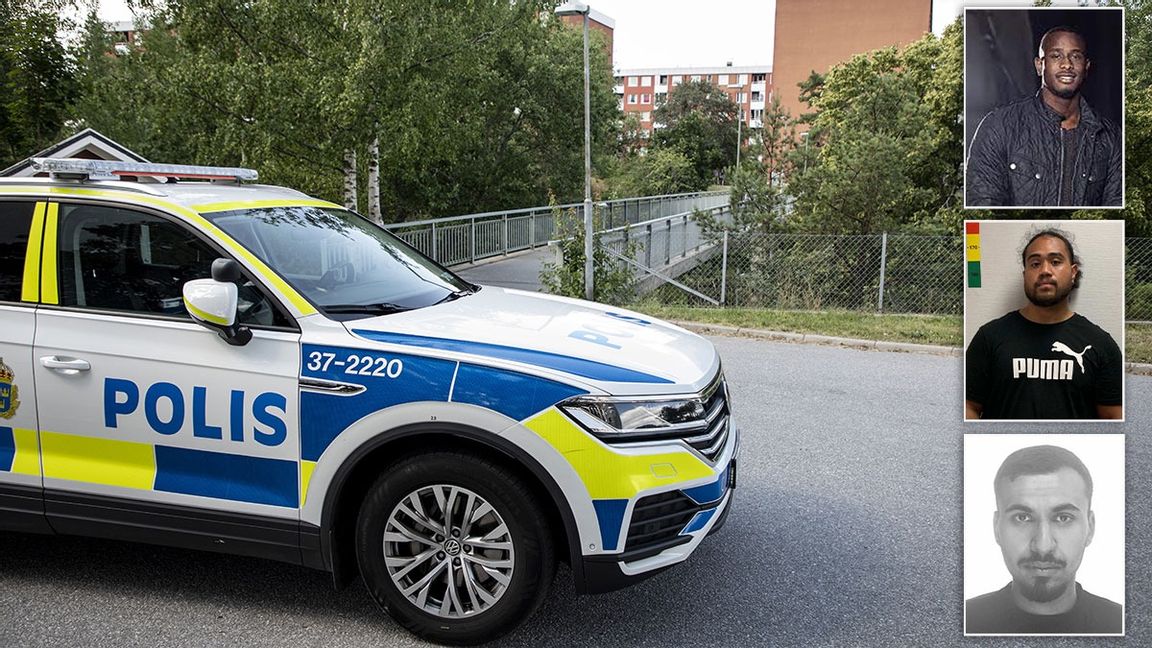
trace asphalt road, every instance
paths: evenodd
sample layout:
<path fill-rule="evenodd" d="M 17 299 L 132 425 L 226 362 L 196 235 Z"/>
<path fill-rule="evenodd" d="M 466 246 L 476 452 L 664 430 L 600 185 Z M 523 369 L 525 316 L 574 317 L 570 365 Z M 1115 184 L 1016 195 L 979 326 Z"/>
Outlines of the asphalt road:
<path fill-rule="evenodd" d="M 985 429 L 960 423 L 960 359 L 953 357 L 864 351 L 713 337 L 724 358 L 737 420 L 744 433 L 736 506 L 727 524 L 685 564 L 631 588 L 595 597 L 573 595 L 570 575 L 562 569 L 541 612 L 499 645 L 514 646 L 798 646 L 1101 645 L 1102 639 L 966 639 L 962 638 L 961 525 L 961 434 Z M 378 611 L 360 585 L 336 593 L 326 574 L 268 561 L 85 539 L 0 534 L 0 643 L 6 646 L 183 646 L 187 645 L 296 646 L 423 646 Z M 1128 424 L 1059 426 L 1061 432 L 1125 432 L 1127 436 L 1127 637 L 1108 644 L 1152 645 L 1150 622 L 1152 527 L 1147 495 L 1152 489 L 1152 378 L 1128 376 Z M 996 431 L 1055 431 L 1040 425 L 1013 425 Z"/>

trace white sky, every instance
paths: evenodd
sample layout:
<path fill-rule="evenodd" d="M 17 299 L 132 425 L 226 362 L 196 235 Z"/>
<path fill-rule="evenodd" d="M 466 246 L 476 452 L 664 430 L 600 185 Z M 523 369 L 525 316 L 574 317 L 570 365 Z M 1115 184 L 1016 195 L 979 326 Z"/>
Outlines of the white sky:
<path fill-rule="evenodd" d="M 615 19 L 614 56 L 616 68 L 721 66 L 730 61 L 735 65 L 758 65 L 772 62 L 776 0 L 586 0 L 593 9 Z M 982 7 L 1005 6 L 1027 7 L 1032 5 L 1032 0 L 933 0 L 932 29 L 937 34 L 961 12 L 963 6 Z M 132 17 L 123 0 L 101 0 L 101 15 L 108 20 L 127 20 Z M 1054 0 L 1056 6 L 1075 6 L 1078 0 Z M 866 8 L 868 0 L 858 0 L 861 7 Z"/>

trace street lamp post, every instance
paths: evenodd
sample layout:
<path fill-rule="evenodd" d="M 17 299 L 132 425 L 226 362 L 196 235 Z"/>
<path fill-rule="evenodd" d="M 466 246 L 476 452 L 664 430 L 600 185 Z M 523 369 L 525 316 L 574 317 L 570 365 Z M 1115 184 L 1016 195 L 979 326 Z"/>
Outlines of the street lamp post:
<path fill-rule="evenodd" d="M 584 227 L 585 275 L 585 298 L 591 300 L 594 294 L 594 280 L 593 211 L 591 195 L 591 146 L 590 123 L 590 74 L 589 51 L 589 20 L 590 6 L 584 2 L 570 1 L 554 9 L 557 16 L 581 15 L 583 19 L 583 64 L 584 86 L 584 147 L 585 191 L 583 207 Z"/>

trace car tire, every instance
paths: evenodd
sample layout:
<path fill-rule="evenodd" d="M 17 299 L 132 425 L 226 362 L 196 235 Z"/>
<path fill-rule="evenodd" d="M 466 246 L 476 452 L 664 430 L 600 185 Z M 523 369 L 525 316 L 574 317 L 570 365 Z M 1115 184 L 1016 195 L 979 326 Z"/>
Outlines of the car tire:
<path fill-rule="evenodd" d="M 537 611 L 555 575 L 554 550 L 543 507 L 526 483 L 506 468 L 491 461 L 463 453 L 429 453 L 405 457 L 383 472 L 369 489 L 360 508 L 356 528 L 356 550 L 361 575 L 372 597 L 391 617 L 420 637 L 440 643 L 463 645 L 486 642 L 512 630 Z"/>

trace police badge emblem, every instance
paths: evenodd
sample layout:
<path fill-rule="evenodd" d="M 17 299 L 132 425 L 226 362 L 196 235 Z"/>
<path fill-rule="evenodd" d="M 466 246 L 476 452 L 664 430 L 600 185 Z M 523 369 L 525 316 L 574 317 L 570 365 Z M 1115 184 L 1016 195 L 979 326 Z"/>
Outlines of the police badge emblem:
<path fill-rule="evenodd" d="M 0 358 L 0 418 L 7 419 L 11 418 L 15 415 L 20 403 L 18 399 L 18 388 L 14 383 L 14 374 L 11 368 L 4 363 L 2 358 Z"/>

